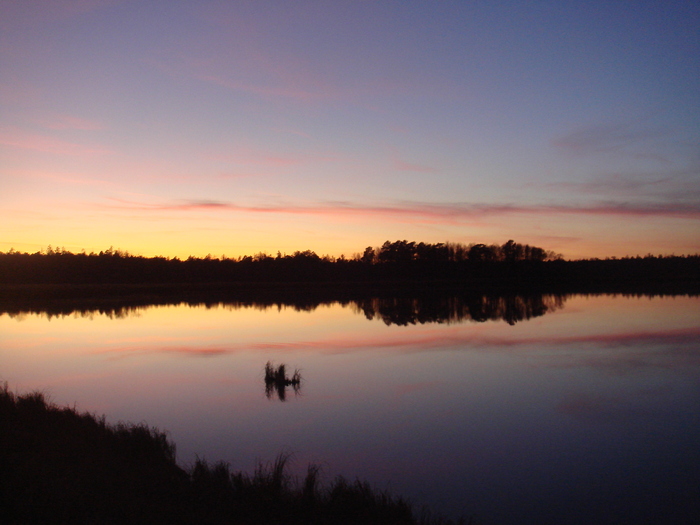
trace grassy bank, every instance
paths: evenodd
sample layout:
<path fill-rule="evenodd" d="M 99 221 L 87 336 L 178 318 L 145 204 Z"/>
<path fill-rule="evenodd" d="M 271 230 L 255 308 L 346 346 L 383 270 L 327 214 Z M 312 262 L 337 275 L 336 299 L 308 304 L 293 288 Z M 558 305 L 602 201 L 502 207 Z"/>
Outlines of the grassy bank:
<path fill-rule="evenodd" d="M 41 393 L 15 394 L 5 384 L 0 390 L 0 500 L 2 504 L 2 521 L 7 524 L 86 523 L 117 524 L 129 523 L 174 524 L 449 524 L 449 520 L 417 514 L 406 500 L 372 488 L 368 483 L 337 478 L 330 484 L 319 483 L 319 468 L 311 464 L 304 479 L 295 479 L 286 472 L 287 456 L 278 456 L 274 463 L 260 465 L 253 474 L 234 472 L 224 463 L 210 464 L 200 459 L 188 471 L 177 465 L 174 445 L 163 432 L 143 424 L 107 424 L 105 418 L 52 404 Z"/>

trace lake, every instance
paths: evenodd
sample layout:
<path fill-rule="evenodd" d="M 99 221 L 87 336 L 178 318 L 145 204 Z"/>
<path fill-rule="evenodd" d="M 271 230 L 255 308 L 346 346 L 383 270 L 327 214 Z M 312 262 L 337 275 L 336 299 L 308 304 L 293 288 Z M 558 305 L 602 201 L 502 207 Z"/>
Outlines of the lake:
<path fill-rule="evenodd" d="M 473 516 L 480 523 L 683 523 L 700 514 L 700 298 L 684 296 L 643 297 L 602 295 L 453 299 L 424 304 L 416 300 L 375 299 L 296 306 L 268 304 L 160 305 L 54 315 L 42 312 L 0 313 L 0 379 L 19 392 L 41 389 L 56 403 L 107 416 L 107 421 L 145 422 L 169 433 L 184 467 L 198 457 L 229 462 L 233 469 L 252 472 L 258 461 L 272 461 L 281 452 L 293 454 L 293 473 L 302 473 L 310 462 L 321 465 L 325 479 L 358 477 L 450 517 Z M 267 361 L 300 370 L 303 380 L 298 389 L 265 389 L 264 368 Z"/>

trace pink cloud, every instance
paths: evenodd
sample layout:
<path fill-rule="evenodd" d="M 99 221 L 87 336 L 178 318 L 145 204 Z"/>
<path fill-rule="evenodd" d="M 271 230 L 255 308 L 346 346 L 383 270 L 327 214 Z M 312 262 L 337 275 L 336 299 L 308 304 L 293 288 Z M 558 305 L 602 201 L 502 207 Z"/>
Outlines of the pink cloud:
<path fill-rule="evenodd" d="M 23 81 L 19 81 L 15 78 L 11 78 L 12 82 L 8 82 L 0 83 L 0 102 L 9 105 L 22 105 L 35 104 L 41 97 L 41 90 Z"/>
<path fill-rule="evenodd" d="M 346 201 L 334 201 L 309 205 L 277 204 L 255 206 L 238 204 L 226 201 L 208 200 L 189 200 L 161 203 L 144 203 L 115 200 L 115 207 L 132 210 L 151 211 L 191 211 L 216 209 L 223 211 L 272 214 L 315 215 L 336 216 L 357 216 L 371 218 L 384 217 L 419 219 L 444 223 L 458 224 L 491 216 L 526 215 L 583 215 L 637 217 L 667 217 L 700 220 L 700 204 L 682 204 L 662 203 L 632 204 L 613 202 L 596 204 L 588 206 L 560 205 L 530 205 L 451 203 L 440 204 L 415 202 L 402 202 L 392 205 L 364 205 Z"/>
<path fill-rule="evenodd" d="M 306 101 L 333 98 L 337 96 L 336 90 L 326 89 L 319 89 L 318 86 L 301 86 L 286 82 L 253 83 L 230 79 L 211 74 L 195 74 L 194 76 L 199 80 L 237 91 L 241 91 L 260 96 L 269 97 L 279 97 L 296 99 Z"/>
<path fill-rule="evenodd" d="M 438 173 L 441 171 L 436 168 L 421 164 L 412 163 L 406 162 L 397 158 L 393 159 L 394 168 L 399 171 L 404 171 L 422 173 Z"/>
<path fill-rule="evenodd" d="M 272 152 L 252 150 L 242 150 L 242 151 L 230 153 L 212 153 L 207 156 L 211 159 L 236 164 L 249 165 L 259 167 L 280 168 L 322 162 L 337 161 L 338 157 L 330 155 L 300 154 L 280 154 Z"/>
<path fill-rule="evenodd" d="M 429 165 L 405 161 L 395 147 L 390 147 L 389 152 L 390 158 L 394 169 L 398 171 L 421 173 L 439 173 L 441 170 Z"/>
<path fill-rule="evenodd" d="M 69 115 L 58 115 L 49 120 L 45 121 L 44 124 L 48 129 L 57 130 L 73 130 L 92 131 L 104 129 L 103 125 L 97 122 Z"/>
<path fill-rule="evenodd" d="M 303 131 L 298 129 L 288 128 L 280 128 L 276 127 L 271 130 L 282 134 L 289 134 L 305 138 L 311 138 L 311 135 Z"/>
<path fill-rule="evenodd" d="M 113 153 L 109 149 L 99 146 L 90 146 L 66 141 L 45 135 L 29 134 L 16 129 L 4 129 L 0 131 L 0 146 L 5 146 L 61 155 L 78 156 L 89 157 Z"/>
<path fill-rule="evenodd" d="M 29 174 L 38 178 L 52 180 L 64 185 L 85 186 L 104 187 L 113 189 L 119 185 L 115 182 L 93 178 L 89 176 L 82 176 L 79 174 L 66 174 L 46 172 L 37 172 Z"/>

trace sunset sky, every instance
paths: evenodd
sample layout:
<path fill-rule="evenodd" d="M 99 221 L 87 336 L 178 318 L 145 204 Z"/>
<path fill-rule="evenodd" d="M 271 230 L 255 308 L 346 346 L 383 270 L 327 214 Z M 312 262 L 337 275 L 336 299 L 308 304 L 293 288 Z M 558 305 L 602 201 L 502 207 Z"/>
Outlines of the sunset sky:
<path fill-rule="evenodd" d="M 78 252 L 118 248 L 142 256 L 228 256 L 312 249 L 322 255 L 350 255 L 391 240 L 503 243 L 510 238 L 558 252 L 569 258 L 700 252 L 700 2 L 690 1 L 318 1 L 1 0 L 0 5 L 0 250 L 37 251 L 50 245 Z"/>

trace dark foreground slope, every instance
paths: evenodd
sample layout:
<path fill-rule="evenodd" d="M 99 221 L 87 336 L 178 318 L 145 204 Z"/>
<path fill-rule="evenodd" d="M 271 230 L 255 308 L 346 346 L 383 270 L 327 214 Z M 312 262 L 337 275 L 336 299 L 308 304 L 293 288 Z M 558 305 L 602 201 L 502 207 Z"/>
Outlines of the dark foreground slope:
<path fill-rule="evenodd" d="M 105 419 L 48 403 L 41 393 L 17 395 L 9 391 L 6 384 L 0 391 L 0 505 L 3 524 L 80 524 L 85 523 L 116 524 L 278 524 L 393 524 L 450 523 L 441 519 L 418 518 L 405 500 L 373 489 L 366 483 L 338 478 L 328 486 L 318 484 L 318 468 L 310 465 L 306 478 L 300 481 L 292 480 L 285 470 L 286 457 L 280 456 L 273 464 L 259 467 L 253 475 L 231 472 L 226 464 L 210 465 L 200 460 L 187 472 L 175 462 L 175 447 L 162 432 L 144 425 L 107 425 Z"/>

